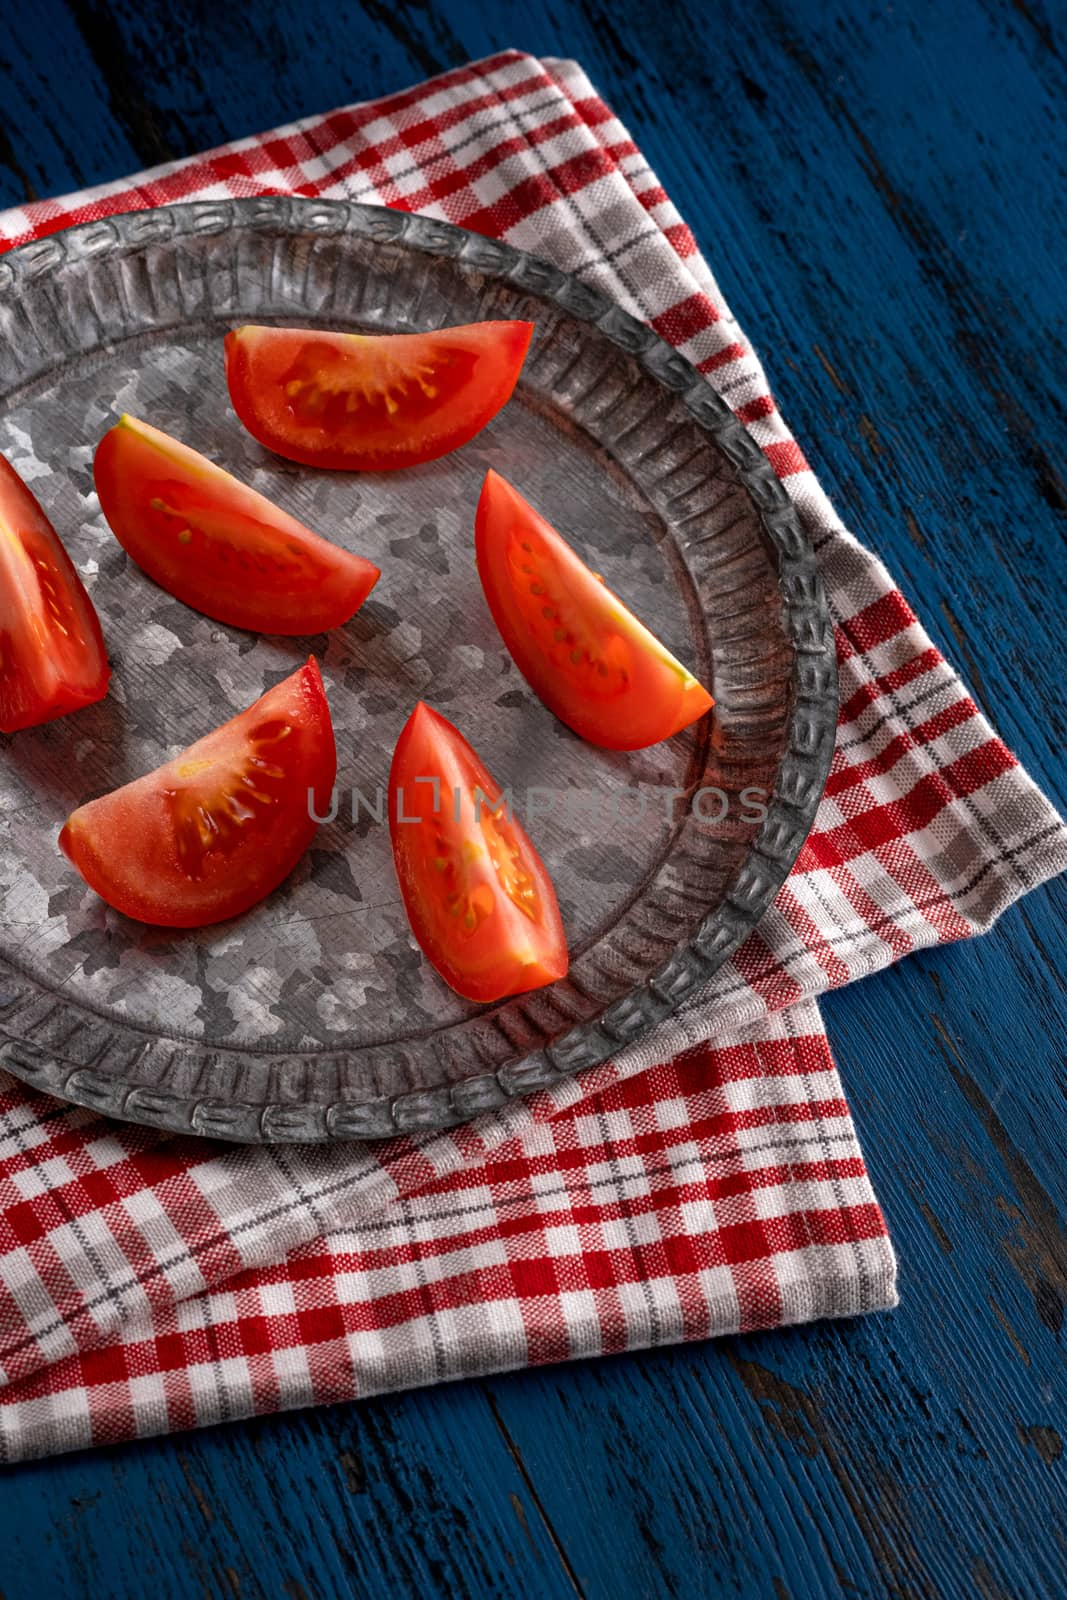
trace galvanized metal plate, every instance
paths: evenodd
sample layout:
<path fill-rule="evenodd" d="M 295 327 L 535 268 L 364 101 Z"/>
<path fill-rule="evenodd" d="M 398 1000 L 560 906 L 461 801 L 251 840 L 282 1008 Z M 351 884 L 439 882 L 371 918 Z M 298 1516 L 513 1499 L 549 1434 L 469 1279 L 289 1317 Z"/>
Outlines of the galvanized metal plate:
<path fill-rule="evenodd" d="M 377 1137 L 452 1124 L 605 1058 L 692 994 L 757 923 L 809 831 L 832 754 L 837 698 L 834 646 L 814 557 L 771 466 L 705 381 L 653 333 L 582 283 L 509 247 L 430 220 L 373 207 L 274 198 L 170 207 L 90 224 L 24 247 L 0 260 L 0 448 L 38 495 L 85 578 L 100 613 L 115 673 L 107 700 L 76 715 L 0 741 L 0 1062 L 46 1091 L 137 1122 L 247 1141 Z M 72 807 L 148 770 L 253 700 L 313 651 L 320 660 L 339 739 L 339 807 L 293 875 L 258 908 L 231 923 L 187 934 L 146 928 L 105 907 L 59 854 L 55 836 Z M 477 440 L 442 460 L 405 473 L 352 475 L 310 472 L 269 456 L 241 428 L 227 403 L 220 336 L 242 321 L 402 332 L 501 316 L 531 318 L 537 327 L 517 395 Z M 567 980 L 491 1008 L 468 1006 L 439 980 L 414 945 L 399 897 L 379 797 L 397 734 L 420 696 L 456 722 L 516 800 L 557 886 L 574 960 Z M 178 435 L 327 536 L 377 561 L 384 577 L 348 626 L 310 639 L 264 638 L 213 623 L 156 588 L 127 558 L 105 525 L 91 483 L 94 445 L 122 410 Z M 714 717 L 654 749 L 624 755 L 591 748 L 562 727 L 529 691 L 494 629 L 473 565 L 472 516 L 488 466 L 512 480 L 717 695 Z"/>

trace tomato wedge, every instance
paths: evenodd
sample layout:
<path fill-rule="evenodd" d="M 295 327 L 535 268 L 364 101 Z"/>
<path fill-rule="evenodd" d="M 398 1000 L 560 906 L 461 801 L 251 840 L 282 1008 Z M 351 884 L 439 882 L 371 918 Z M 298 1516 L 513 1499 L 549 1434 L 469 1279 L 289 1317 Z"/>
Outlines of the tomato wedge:
<path fill-rule="evenodd" d="M 454 327 L 426 333 L 373 335 L 247 326 L 230 333 L 225 340 L 226 375 L 233 406 L 242 423 L 262 445 L 288 459 L 316 467 L 347 470 L 380 470 L 402 468 L 434 460 L 471 440 L 510 399 L 524 361 L 534 326 L 526 321 L 496 321 Z"/>
<path fill-rule="evenodd" d="M 267 896 L 294 868 L 316 831 L 314 816 L 327 815 L 336 771 L 336 753 L 331 718 L 318 667 L 313 658 L 253 704 L 158 769 L 75 810 L 59 835 L 60 846 L 90 887 L 115 908 L 145 923 L 178 928 L 203 926 L 238 915 Z"/>
<path fill-rule="evenodd" d="M 239 628 L 284 635 L 305 635 L 343 624 L 364 602 L 381 573 L 374 564 L 323 539 L 269 501 L 190 448 L 150 425 L 126 415 L 102 439 L 94 458 L 94 478 L 103 513 L 124 550 L 168 593 L 212 618 Z"/>
<path fill-rule="evenodd" d="M 554 528 L 504 479 L 491 470 L 486 476 L 476 516 L 476 561 L 487 601 L 506 646 L 523 675 L 552 712 L 581 737 L 600 747 L 622 750 L 640 749 L 668 738 L 701 717 L 714 703 L 711 695 L 580 559 Z"/>
<path fill-rule="evenodd" d="M 9 733 L 43 723 L 101 699 L 106 693 L 110 674 L 100 624 L 91 600 L 75 568 L 37 500 L 8 462 L 0 455 L 0 732 Z"/>
<path fill-rule="evenodd" d="M 424 953 L 445 981 L 467 1000 L 490 1002 L 553 982 L 568 972 L 568 953 L 554 889 L 535 848 L 517 820 L 509 817 L 500 789 L 470 745 L 451 723 L 420 701 L 408 721 L 395 748 L 390 774 L 389 815 L 396 870 L 411 927 Z"/>

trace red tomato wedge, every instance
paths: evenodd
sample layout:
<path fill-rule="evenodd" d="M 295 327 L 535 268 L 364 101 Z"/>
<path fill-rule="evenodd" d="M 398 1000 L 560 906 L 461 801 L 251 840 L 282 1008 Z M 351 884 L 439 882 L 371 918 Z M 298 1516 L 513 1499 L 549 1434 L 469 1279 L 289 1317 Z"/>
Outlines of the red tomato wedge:
<path fill-rule="evenodd" d="M 234 917 L 261 900 L 291 872 L 317 831 L 314 817 L 327 815 L 336 773 L 336 752 L 331 718 L 318 667 L 313 658 L 248 708 L 156 770 L 75 810 L 59 835 L 60 846 L 88 884 L 113 907 L 142 922 L 176 928 L 199 927 Z"/>
<path fill-rule="evenodd" d="M 486 1003 L 549 984 L 567 973 L 568 953 L 554 889 L 535 848 L 517 820 L 508 817 L 501 791 L 471 746 L 451 723 L 420 701 L 408 721 L 395 748 L 390 774 L 389 810 L 394 859 L 407 914 L 416 939 L 439 975 L 465 999 Z"/>
<path fill-rule="evenodd" d="M 305 635 L 333 628 L 348 620 L 366 599 L 381 573 L 374 564 L 323 539 L 269 501 L 190 448 L 150 425 L 125 415 L 102 439 L 94 458 L 94 478 L 102 510 L 119 543 L 155 582 L 182 602 L 216 620 L 244 629 L 284 635 Z"/>
<path fill-rule="evenodd" d="M 95 608 L 75 568 L 37 500 L 8 462 L 0 455 L 0 732 L 7 733 L 40 724 L 102 699 L 106 693 L 110 674 L 102 634 Z"/>
<path fill-rule="evenodd" d="M 433 460 L 470 441 L 510 399 L 529 347 L 533 323 L 497 320 L 425 333 L 372 335 L 247 326 L 230 333 L 225 340 L 226 375 L 233 406 L 245 427 L 261 444 L 285 458 L 311 466 L 345 470 L 381 470 L 407 467 Z"/>
<path fill-rule="evenodd" d="M 491 470 L 486 476 L 476 516 L 476 562 L 487 601 L 506 646 L 523 675 L 552 712 L 581 737 L 600 747 L 622 750 L 640 749 L 668 738 L 701 717 L 714 703 L 711 695 L 579 558 L 557 531 L 500 476 Z"/>

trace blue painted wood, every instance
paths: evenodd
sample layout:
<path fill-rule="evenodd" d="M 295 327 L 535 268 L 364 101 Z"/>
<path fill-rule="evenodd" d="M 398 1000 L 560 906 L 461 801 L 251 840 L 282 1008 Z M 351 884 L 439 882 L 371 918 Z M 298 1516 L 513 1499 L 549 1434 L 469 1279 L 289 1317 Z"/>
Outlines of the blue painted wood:
<path fill-rule="evenodd" d="M 826 1015 L 871 1167 L 902 1257 L 902 1308 L 890 1317 L 627 1357 L 242 1425 L 17 1469 L 3 1480 L 0 1594 L 7 1600 L 65 1596 L 633 1596 L 1051 1596 L 1063 1594 L 1065 1193 L 1063 1146 L 1064 888 L 1030 898 L 981 943 L 926 955 L 829 1000 Z M 841 5 L 810 0 L 677 8 L 673 24 L 636 0 L 500 0 L 488 18 L 475 4 L 257 0 L 244 6 L 41 0 L 9 16 L 0 53 L 0 205 L 72 187 L 392 87 L 505 45 L 579 57 L 626 119 L 705 248 L 740 319 L 762 346 L 783 408 L 852 525 L 882 552 L 933 631 L 1042 784 L 1067 803 L 1059 665 L 1067 606 L 1062 439 L 1065 78 L 1058 21 L 1036 0 Z"/>

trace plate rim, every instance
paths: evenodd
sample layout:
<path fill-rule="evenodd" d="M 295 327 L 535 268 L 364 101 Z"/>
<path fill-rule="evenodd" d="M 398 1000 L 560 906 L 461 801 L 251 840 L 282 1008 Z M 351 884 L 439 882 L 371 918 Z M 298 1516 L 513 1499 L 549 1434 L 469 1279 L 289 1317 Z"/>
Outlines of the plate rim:
<path fill-rule="evenodd" d="M 457 260 L 468 268 L 554 303 L 575 321 L 595 327 L 684 405 L 693 422 L 732 466 L 754 506 L 783 601 L 784 632 L 794 652 L 789 677 L 788 738 L 764 819 L 725 895 L 663 965 L 597 1014 L 492 1071 L 438 1087 L 361 1101 L 253 1103 L 132 1085 L 8 1031 L 8 1014 L 22 1008 L 27 987 L 94 1016 L 91 1008 L 26 976 L 0 954 L 0 1066 L 45 1093 L 120 1119 L 172 1132 L 207 1136 L 244 1144 L 367 1140 L 450 1128 L 600 1063 L 668 1017 L 728 959 L 768 909 L 810 832 L 832 763 L 839 697 L 837 660 L 829 609 L 816 558 L 797 511 L 760 446 L 698 370 L 658 334 L 599 290 L 532 253 L 435 218 L 355 201 L 268 196 L 182 203 L 125 212 L 61 230 L 0 255 L 0 302 L 72 262 L 139 245 L 244 228 L 326 237 L 343 232 Z M 206 1053 L 255 1053 L 203 1044 Z M 165 1039 L 127 1022 L 129 1033 Z"/>

